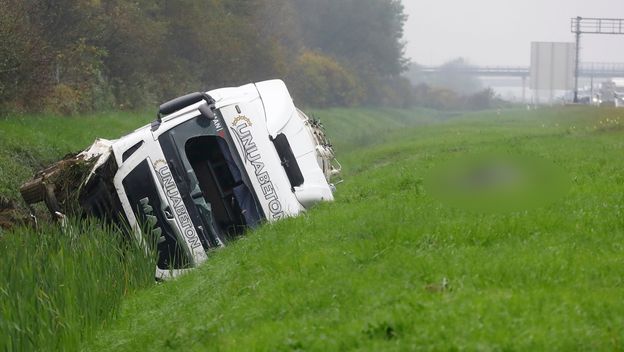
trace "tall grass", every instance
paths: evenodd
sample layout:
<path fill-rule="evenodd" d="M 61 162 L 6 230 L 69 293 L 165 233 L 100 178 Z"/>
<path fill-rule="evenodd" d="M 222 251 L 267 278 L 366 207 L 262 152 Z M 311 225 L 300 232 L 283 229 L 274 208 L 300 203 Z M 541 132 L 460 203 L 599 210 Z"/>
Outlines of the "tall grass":
<path fill-rule="evenodd" d="M 97 328 L 115 316 L 123 297 L 136 290 L 153 284 L 155 261 L 130 242 L 119 241 L 119 232 L 91 221 L 84 222 L 74 221 L 64 230 L 54 225 L 45 225 L 37 231 L 27 228 L 18 228 L 6 233 L 0 228 L 0 350 L 73 350 Z M 151 118 L 150 114 L 110 113 L 83 117 L 33 116 L 15 116 L 0 120 L 0 195 L 17 200 L 19 185 L 31 177 L 35 171 L 69 153 L 83 150 L 97 137 L 116 138 L 148 122 Z M 326 124 L 340 151 L 382 142 L 380 136 L 387 132 L 427 121 L 427 113 L 417 114 L 399 110 L 387 111 L 375 110 L 336 109 L 315 112 Z"/>
<path fill-rule="evenodd" d="M 301 217 L 266 226 L 214 253 L 204 266 L 179 280 L 128 296 L 135 289 L 152 284 L 153 262 L 134 246 L 123 252 L 110 230 L 95 224 L 73 224 L 70 231 L 47 226 L 36 233 L 21 228 L 0 238 L 0 348 L 8 350 L 58 349 L 67 350 L 82 348 L 113 350 L 357 350 L 461 349 L 474 350 L 615 350 L 622 349 L 624 316 L 623 294 L 624 182 L 621 158 L 624 117 L 618 109 L 567 108 L 530 111 L 476 113 L 451 119 L 436 113 L 346 109 L 313 112 L 327 127 L 345 167 L 345 183 L 339 186 L 336 202 L 318 206 Z M 524 211 L 483 213 L 446 204 L 432 196 L 423 182 L 429 170 L 444 162 L 493 151 L 536 156 L 549 160 L 567 173 L 573 185 L 568 195 L 555 202 Z M 86 130 L 79 120 L 65 134 L 72 135 L 71 129 Z M 108 325 L 123 300 L 119 319 Z M 93 340 L 93 330 L 106 325 Z"/>
<path fill-rule="evenodd" d="M 119 231 L 90 221 L 73 221 L 64 230 L 58 226 L 44 224 L 36 231 L 30 228 L 17 228 L 7 232 L 0 229 L 0 350 L 66 350 L 77 349 L 78 344 L 95 328 L 114 316 L 123 297 L 134 290 L 153 284 L 155 260 L 132 242 L 123 240 Z M 29 116 L 11 116 L 0 120 L 0 196 L 19 201 L 18 187 L 42 167 L 70 153 L 85 149 L 96 138 L 117 138 L 148 122 L 151 114 L 121 113 L 104 113 L 87 116 L 66 117 L 45 115 Z"/>
<path fill-rule="evenodd" d="M 351 147 L 351 152 L 338 155 L 344 166 L 345 182 L 338 186 L 335 202 L 321 204 L 300 217 L 265 226 L 214 253 L 202 267 L 176 281 L 145 290 L 124 301 L 120 317 L 84 347 L 90 350 L 114 351 L 165 350 L 194 351 L 297 351 L 512 350 L 540 351 L 621 350 L 624 343 L 624 164 L 621 159 L 624 148 L 624 109 L 558 108 L 554 109 L 476 113 L 408 129 L 373 136 L 375 145 Z M 523 210 L 488 211 L 449 204 L 431 193 L 425 181 L 431 170 L 450 162 L 493 152 L 541 158 L 562 170 L 572 183 L 569 192 L 557 199 Z M 342 110 L 331 112 L 351 120 L 344 128 L 384 127 L 384 117 L 358 125 L 358 115 Z M 335 142 L 341 136 L 359 142 L 358 130 L 333 130 Z M 335 122 L 319 114 L 328 127 Z"/>
<path fill-rule="evenodd" d="M 137 289 L 153 284 L 155 262 L 154 258 L 133 242 L 121 238 L 122 234 L 112 228 L 88 221 L 71 221 L 63 228 L 53 225 L 43 225 L 37 232 L 27 228 L 19 228 L 0 237 L 0 350 L 32 351 L 37 350 L 74 350 L 93 330 L 115 315 L 122 298 Z"/>

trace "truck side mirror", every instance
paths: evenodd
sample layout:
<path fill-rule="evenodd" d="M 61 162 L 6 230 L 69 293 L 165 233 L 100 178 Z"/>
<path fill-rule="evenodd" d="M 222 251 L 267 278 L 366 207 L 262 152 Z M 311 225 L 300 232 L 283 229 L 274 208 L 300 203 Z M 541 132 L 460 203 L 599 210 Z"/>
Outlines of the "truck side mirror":
<path fill-rule="evenodd" d="M 210 105 L 207 103 L 208 104 L 204 104 L 200 105 L 198 109 L 202 117 L 203 117 L 211 121 L 215 119 L 215 114 L 213 110 L 214 106 L 215 105 Z"/>

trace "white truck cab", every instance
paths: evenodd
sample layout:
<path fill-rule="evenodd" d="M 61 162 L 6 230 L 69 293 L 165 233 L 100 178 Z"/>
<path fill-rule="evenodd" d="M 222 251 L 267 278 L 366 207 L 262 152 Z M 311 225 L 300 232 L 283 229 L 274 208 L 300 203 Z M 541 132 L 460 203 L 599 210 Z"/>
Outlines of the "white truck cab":
<path fill-rule="evenodd" d="M 75 159 L 88 161 L 94 164 L 77 189 L 80 206 L 84 214 L 128 223 L 138 240 L 145 243 L 143 226 L 147 225 L 157 239 L 158 259 L 156 278 L 166 278 L 199 264 L 207 259 L 207 251 L 222 245 L 248 228 L 257 226 L 264 221 L 271 222 L 299 214 L 318 202 L 333 200 L 333 188 L 330 178 L 340 172 L 332 147 L 327 140 L 321 125 L 296 108 L 284 83 L 280 79 L 231 88 L 218 89 L 204 93 L 193 93 L 161 105 L 157 121 L 117 140 L 98 140 L 87 150 L 77 155 Z M 56 170 L 52 167 L 39 173 L 20 190 L 28 204 L 44 200 L 53 214 L 63 213 L 63 202 L 59 200 L 59 190 L 51 181 Z"/>

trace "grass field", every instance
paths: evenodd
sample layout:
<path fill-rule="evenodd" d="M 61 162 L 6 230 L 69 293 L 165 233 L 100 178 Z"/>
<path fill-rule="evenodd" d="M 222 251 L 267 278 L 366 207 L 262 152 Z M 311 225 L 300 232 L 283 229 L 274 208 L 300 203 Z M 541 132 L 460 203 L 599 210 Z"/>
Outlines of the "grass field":
<path fill-rule="evenodd" d="M 0 348 L 5 351 L 66 350 L 77 350 L 82 342 L 105 321 L 114 317 L 122 300 L 129 292 L 153 285 L 153 276 L 155 261 L 146 256 L 143 249 L 132 243 L 123 243 L 113 230 L 92 222 L 72 222 L 67 229 L 61 230 L 55 225 L 43 225 L 37 231 L 21 228 L 0 237 Z"/>
<path fill-rule="evenodd" d="M 624 328 L 624 218 L 622 213 L 624 197 L 622 112 L 608 109 L 561 108 L 532 111 L 487 112 L 456 116 L 438 116 L 443 122 L 431 123 L 436 117 L 414 116 L 420 126 L 354 138 L 348 152 L 342 155 L 346 181 L 338 187 L 336 203 L 320 205 L 304 216 L 261 228 L 213 255 L 204 267 L 179 280 L 138 293 L 124 302 L 121 316 L 85 347 L 90 350 L 410 350 L 414 349 L 523 350 L 621 350 Z M 482 212 L 474 209 L 450 206 L 432 196 L 425 185 L 429 172 L 448 162 L 491 152 L 534 157 L 552 164 L 568 178 L 568 192 L 531 209 Z M 336 142 L 351 129 L 385 123 L 381 111 L 366 120 L 347 110 L 323 114 Z"/>
<path fill-rule="evenodd" d="M 0 350 L 74 350 L 96 329 L 115 316 L 122 298 L 136 290 L 153 284 L 154 259 L 144 256 L 141 250 L 120 242 L 118 235 L 111 230 L 92 223 L 83 224 L 75 223 L 69 231 L 53 226 L 41 226 L 37 232 L 26 228 L 19 228 L 9 232 L 0 228 Z M 0 227 L 7 218 L 3 218 L 3 198 L 19 203 L 18 187 L 39 169 L 69 153 L 80 151 L 90 145 L 96 137 L 116 138 L 150 121 L 154 117 L 147 113 L 110 113 L 81 117 L 34 116 L 12 116 L 0 121 Z M 392 110 L 354 110 L 319 111 L 320 117 L 331 116 L 338 124 L 341 113 L 356 116 L 364 122 L 371 122 L 374 116 L 382 116 L 387 125 L 371 129 L 357 128 L 344 129 L 341 147 L 377 132 L 385 132 L 417 124 L 413 114 L 424 115 L 424 112 Z"/>
<path fill-rule="evenodd" d="M 569 108 L 536 110 L 448 114 L 426 111 L 368 110 L 333 110 L 312 112 L 324 122 L 336 146 L 344 169 L 344 183 L 339 184 L 335 202 L 318 206 L 303 216 L 263 227 L 211 255 L 207 264 L 178 280 L 139 291 L 133 288 L 110 299 L 106 314 L 96 315 L 101 324 L 90 323 L 91 330 L 98 328 L 95 337 L 74 326 L 75 333 L 66 348 L 76 348 L 75 337 L 86 339 L 80 348 L 87 350 L 407 350 L 422 349 L 445 350 L 623 350 L 624 327 L 624 180 L 622 154 L 624 147 L 624 112 L 612 109 Z M 475 202 L 454 202 L 433 192 L 430 181 L 444 180 L 444 170 L 453 170 L 451 181 L 471 166 L 461 160 L 487 160 L 493 154 L 505 159 L 506 165 L 529 168 L 519 160 L 539 160 L 555 171 L 536 173 L 564 191 L 552 193 L 535 183 L 520 190 L 545 194 L 527 207 L 479 207 L 480 194 L 471 188 L 462 196 Z M 121 130 L 145 119 L 115 116 L 89 120 L 74 119 L 65 129 L 23 138 L 38 123 L 1 121 L 0 144 L 19 150 L 21 144 L 36 163 L 85 146 L 96 136 L 113 137 Z M 5 168 L 10 180 L 1 185 L 9 196 L 18 177 Z M 499 201 L 513 203 L 515 194 L 500 193 Z M 65 341 L 47 333 L 54 346 L 64 346 Z M 36 318 L 31 308 L 24 310 L 25 321 Z M 84 275 L 84 289 L 98 286 Z M 4 290 L 5 299 L 15 299 L 17 292 Z M 121 299 L 125 296 L 118 317 L 112 319 Z M 46 275 L 13 279 L 31 281 Z M 3 312 L 3 332 L 9 321 Z M 14 158 L 11 154 L 3 150 L 1 157 Z M 54 122 L 40 122 L 52 130 Z M 77 307 L 90 312 L 92 307 L 84 305 Z M 52 280 L 47 287 L 63 283 Z"/>

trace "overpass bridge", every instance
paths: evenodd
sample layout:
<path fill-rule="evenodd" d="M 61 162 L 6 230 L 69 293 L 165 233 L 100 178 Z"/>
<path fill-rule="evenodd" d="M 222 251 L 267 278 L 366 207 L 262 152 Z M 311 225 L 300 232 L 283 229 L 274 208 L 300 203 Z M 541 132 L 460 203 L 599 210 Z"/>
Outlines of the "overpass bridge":
<path fill-rule="evenodd" d="M 530 67 L 526 66 L 467 66 L 459 67 L 437 66 L 420 66 L 418 71 L 428 74 L 433 74 L 445 72 L 450 73 L 455 73 L 469 75 L 480 77 L 518 77 L 526 79 L 530 77 Z M 624 63 L 581 63 L 579 70 L 579 76 L 590 78 L 624 78 Z"/>
<path fill-rule="evenodd" d="M 531 77 L 531 68 L 527 66 L 461 66 L 457 67 L 441 66 L 421 66 L 417 69 L 423 74 L 428 75 L 433 75 L 439 73 L 456 74 L 469 75 L 484 78 L 511 78 L 516 77 L 522 79 L 522 101 L 526 101 L 527 80 Z M 624 78 L 624 63 L 590 63 L 581 63 L 579 66 L 579 77 L 591 78 L 593 87 L 593 80 L 597 78 L 609 79 L 620 78 Z"/>

